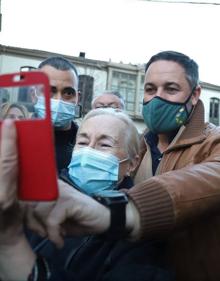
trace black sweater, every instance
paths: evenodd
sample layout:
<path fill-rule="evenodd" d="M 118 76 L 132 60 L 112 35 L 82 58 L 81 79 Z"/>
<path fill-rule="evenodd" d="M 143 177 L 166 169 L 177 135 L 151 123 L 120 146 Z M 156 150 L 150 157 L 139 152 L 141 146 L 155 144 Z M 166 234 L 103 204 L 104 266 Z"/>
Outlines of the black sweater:
<path fill-rule="evenodd" d="M 60 130 L 54 129 L 55 152 L 56 154 L 56 161 L 58 173 L 60 173 L 62 169 L 67 168 L 71 160 L 73 148 L 75 144 L 76 136 L 78 128 L 77 124 L 73 122 L 71 124 L 71 128 L 68 130 Z"/>
<path fill-rule="evenodd" d="M 43 240 L 35 235 L 29 235 L 31 245 L 37 253 L 46 258 L 49 263 L 52 274 L 50 281 L 125 281 L 174 281 L 173 273 L 168 268 L 164 259 L 164 255 L 166 251 L 166 244 L 162 241 L 152 241 L 146 240 L 138 242 L 130 242 L 125 240 L 117 241 L 108 241 L 102 235 L 77 238 L 76 237 L 66 238 L 64 246 L 61 250 L 57 249 L 54 244 L 47 240 Z M 119 188 L 130 188 L 132 185 L 132 180 L 128 177 L 120 184 Z M 61 174 L 61 178 L 70 184 L 71 182 L 66 171 Z"/>

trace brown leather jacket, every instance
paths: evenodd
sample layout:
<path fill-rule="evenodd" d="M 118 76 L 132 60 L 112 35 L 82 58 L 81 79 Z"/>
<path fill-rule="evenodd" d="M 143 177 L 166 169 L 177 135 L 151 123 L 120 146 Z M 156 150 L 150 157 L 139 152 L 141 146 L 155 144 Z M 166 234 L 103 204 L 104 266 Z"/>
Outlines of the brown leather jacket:
<path fill-rule="evenodd" d="M 140 238 L 155 237 L 166 235 L 168 242 L 168 259 L 174 267 L 177 277 L 177 281 L 220 281 L 220 128 L 213 125 L 204 123 L 204 107 L 201 101 L 199 101 L 194 111 L 189 123 L 185 126 L 181 127 L 177 135 L 164 153 L 162 159 L 158 168 L 157 175 L 152 177 L 150 166 L 151 162 L 149 150 L 146 149 L 146 144 L 142 141 L 142 161 L 138 169 L 135 180 L 137 184 L 128 193 L 139 210 L 141 218 L 141 229 Z"/>

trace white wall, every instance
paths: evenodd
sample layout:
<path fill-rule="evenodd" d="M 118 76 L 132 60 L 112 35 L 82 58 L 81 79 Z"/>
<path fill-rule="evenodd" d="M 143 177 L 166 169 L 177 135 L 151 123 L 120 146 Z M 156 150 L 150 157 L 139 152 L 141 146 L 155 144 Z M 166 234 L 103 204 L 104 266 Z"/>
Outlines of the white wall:
<path fill-rule="evenodd" d="M 19 71 L 21 66 L 28 65 L 37 67 L 42 60 L 27 58 L 5 54 L 0 56 L 0 74 L 3 73 L 15 72 Z M 98 95 L 106 89 L 108 74 L 106 70 L 97 69 L 86 65 L 76 65 L 79 74 L 84 74 L 89 75 L 94 77 L 94 95 Z M 201 98 L 205 106 L 205 121 L 209 121 L 209 115 L 210 99 L 215 97 L 220 99 L 220 91 L 215 90 L 202 87 Z M 140 120 L 136 121 L 135 119 L 135 123 L 137 127 L 139 132 L 141 132 L 144 130 L 145 126 L 144 122 Z"/>
<path fill-rule="evenodd" d="M 79 75 L 83 74 L 84 75 L 88 75 L 94 77 L 94 96 L 101 94 L 106 88 L 107 80 L 107 71 L 103 70 L 100 70 L 85 66 L 86 67 L 83 67 L 78 65 L 76 66 L 78 71 Z"/>
<path fill-rule="evenodd" d="M 146 126 L 143 120 L 133 120 L 136 127 L 140 135 L 141 134 L 143 133 L 143 132 L 146 128 Z"/>
<path fill-rule="evenodd" d="M 210 99 L 216 97 L 214 98 L 219 98 L 220 100 L 220 92 L 219 92 L 215 90 L 202 88 L 201 95 L 201 97 L 200 97 L 204 104 L 205 108 L 205 121 L 208 122 L 209 120 L 210 101 Z"/>
<path fill-rule="evenodd" d="M 25 58 L 16 56 L 4 55 L 0 55 L 0 73 L 2 74 L 4 73 L 17 72 L 19 71 L 21 66 L 25 66 L 25 65 L 37 67 L 40 64 L 41 60 Z M 97 95 L 101 93 L 106 89 L 107 79 L 107 71 L 103 70 L 100 70 L 85 66 L 80 66 L 76 64 L 76 68 L 77 68 L 79 74 L 89 75 L 93 77 L 94 77 L 94 95 Z"/>
<path fill-rule="evenodd" d="M 14 72 L 18 72 L 20 71 L 20 67 L 23 66 L 27 65 L 30 66 L 38 67 L 38 66 L 41 61 L 39 60 L 32 59 L 28 59 L 20 57 L 7 55 L 0 55 L 0 74 Z"/>

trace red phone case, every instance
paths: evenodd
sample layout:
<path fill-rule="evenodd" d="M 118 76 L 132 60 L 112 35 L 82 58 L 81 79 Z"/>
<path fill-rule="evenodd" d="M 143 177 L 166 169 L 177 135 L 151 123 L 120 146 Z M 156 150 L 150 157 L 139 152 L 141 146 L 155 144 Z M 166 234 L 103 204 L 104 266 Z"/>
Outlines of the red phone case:
<path fill-rule="evenodd" d="M 43 201 L 48 201 L 55 200 L 58 195 L 57 180 L 53 136 L 53 132 L 50 115 L 50 90 L 49 81 L 46 75 L 41 72 L 26 72 L 0 75 L 0 87 L 21 87 L 42 84 L 45 90 L 45 97 L 46 115 L 44 119 L 30 119 L 15 121 L 17 132 L 17 142 L 19 157 L 19 167 L 18 190 L 18 197 L 20 200 Z M 16 81 L 15 77 L 22 77 L 22 79 Z M 0 121 L 0 126 L 2 122 Z"/>

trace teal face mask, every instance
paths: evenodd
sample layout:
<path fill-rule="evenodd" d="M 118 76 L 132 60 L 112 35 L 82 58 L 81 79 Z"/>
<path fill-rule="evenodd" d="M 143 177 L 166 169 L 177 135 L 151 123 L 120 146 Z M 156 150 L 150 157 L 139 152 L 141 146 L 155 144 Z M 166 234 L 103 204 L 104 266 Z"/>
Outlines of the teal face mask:
<path fill-rule="evenodd" d="M 87 148 L 82 148 L 73 152 L 72 158 L 70 163 L 68 167 L 69 171 L 69 176 L 81 191 L 89 195 L 96 194 L 102 194 L 102 192 L 110 191 L 116 188 L 118 182 L 119 172 L 119 163 L 128 159 L 120 160 L 115 156 L 111 154 L 104 153 L 93 148 L 85 147 Z"/>
<path fill-rule="evenodd" d="M 171 102 L 156 96 L 148 102 L 144 103 L 142 112 L 145 124 L 146 124 L 150 131 L 157 134 L 162 133 L 168 133 L 174 131 L 179 128 L 184 124 L 185 124 L 189 117 L 190 113 L 187 109 L 187 106 L 186 106 L 190 99 L 192 94 L 191 94 L 184 103 Z"/>
<path fill-rule="evenodd" d="M 54 126 L 55 127 L 60 128 L 64 128 L 68 126 L 74 118 L 75 116 L 75 111 L 76 105 L 71 103 L 65 102 L 64 101 L 51 98 L 50 100 L 51 116 L 52 122 Z M 44 97 L 39 96 L 37 102 L 34 106 L 37 114 L 40 118 L 44 118 L 45 116 L 45 101 Z"/>

